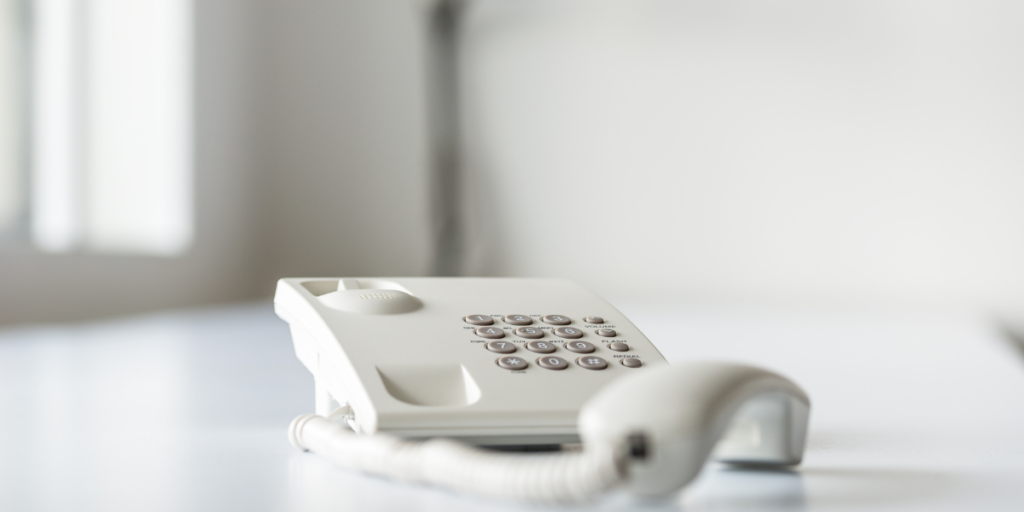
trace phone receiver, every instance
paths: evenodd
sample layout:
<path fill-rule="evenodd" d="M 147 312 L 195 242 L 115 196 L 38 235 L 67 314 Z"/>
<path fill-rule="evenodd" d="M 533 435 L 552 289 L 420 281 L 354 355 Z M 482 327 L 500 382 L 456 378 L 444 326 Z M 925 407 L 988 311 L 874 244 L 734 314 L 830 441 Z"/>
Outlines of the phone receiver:
<path fill-rule="evenodd" d="M 691 363 L 664 367 L 618 379 L 595 394 L 580 411 L 577 429 L 584 444 L 583 451 L 533 455 L 494 452 L 445 439 L 412 441 L 385 434 L 360 435 L 319 415 L 302 415 L 292 422 L 289 434 L 293 446 L 323 455 L 345 467 L 412 482 L 433 484 L 468 493 L 539 502 L 584 502 L 616 487 L 639 496 L 667 495 L 683 488 L 696 477 L 712 454 L 720 462 L 761 465 L 793 465 L 801 463 L 809 417 L 809 398 L 796 384 L 773 372 L 751 366 L 723 363 Z"/>

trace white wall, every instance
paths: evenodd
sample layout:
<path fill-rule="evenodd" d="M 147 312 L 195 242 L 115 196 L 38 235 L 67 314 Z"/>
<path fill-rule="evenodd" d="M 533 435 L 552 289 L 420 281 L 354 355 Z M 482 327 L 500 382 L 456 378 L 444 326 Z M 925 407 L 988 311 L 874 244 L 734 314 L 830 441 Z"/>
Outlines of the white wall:
<path fill-rule="evenodd" d="M 274 0 L 261 2 L 259 36 L 254 43 L 259 55 L 257 79 L 261 96 L 259 166 L 268 177 L 261 229 L 276 277 L 311 275 L 423 275 L 432 265 L 434 236 L 430 213 L 426 159 L 422 51 L 423 30 L 418 11 L 407 1 Z"/>
<path fill-rule="evenodd" d="M 475 0 L 466 27 L 466 117 L 470 242 L 469 274 L 566 276 L 609 294 L 674 294 L 701 300 L 851 300 L 955 303 L 1019 308 L 1024 295 L 1024 152 L 1020 143 L 1024 130 L 1022 7 L 1010 2 L 887 2 L 576 0 Z M 425 148 L 422 43 L 417 10 L 406 0 L 205 0 L 196 2 L 196 242 L 184 258 L 55 255 L 5 248 L 0 252 L 0 322 L 73 319 L 270 295 L 276 277 L 299 275 L 414 275 L 429 272 L 434 253 Z"/>
<path fill-rule="evenodd" d="M 478 177 L 470 198 L 477 211 L 475 272 L 514 275 L 568 276 L 604 291 L 639 292 L 734 300 L 856 300 L 1020 306 L 1024 301 L 1024 77 L 1019 64 L 1024 60 L 1024 4 L 1006 1 L 784 1 L 527 0 L 477 2 L 468 25 L 466 74 L 473 167 Z"/>

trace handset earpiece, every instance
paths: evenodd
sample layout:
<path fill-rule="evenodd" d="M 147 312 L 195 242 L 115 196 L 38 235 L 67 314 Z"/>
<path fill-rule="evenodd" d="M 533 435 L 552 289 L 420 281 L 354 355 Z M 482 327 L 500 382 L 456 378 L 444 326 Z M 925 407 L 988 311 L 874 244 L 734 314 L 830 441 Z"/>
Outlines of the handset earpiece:
<path fill-rule="evenodd" d="M 634 453 L 626 458 L 626 491 L 639 495 L 667 494 L 682 488 L 695 478 L 712 454 L 721 462 L 769 465 L 795 465 L 801 463 L 809 418 L 809 398 L 799 387 L 781 375 L 755 367 L 725 363 L 691 363 L 660 368 L 614 381 L 588 401 L 580 411 L 578 428 L 585 447 L 617 445 Z"/>
<path fill-rule="evenodd" d="M 474 494 L 541 502 L 576 502 L 594 498 L 597 494 L 620 486 L 632 494 L 647 496 L 667 494 L 681 489 L 696 477 L 718 444 L 717 458 L 725 462 L 780 465 L 798 464 L 802 457 L 809 415 L 809 399 L 799 387 L 780 375 L 755 367 L 723 363 L 693 363 L 646 370 L 610 383 L 587 402 L 581 410 L 577 427 L 584 442 L 583 452 L 528 456 L 492 452 L 443 439 L 413 442 L 384 434 L 359 435 L 322 417 L 307 414 L 293 420 L 289 434 L 295 447 L 320 453 L 346 467 L 403 480 L 432 484 Z"/>

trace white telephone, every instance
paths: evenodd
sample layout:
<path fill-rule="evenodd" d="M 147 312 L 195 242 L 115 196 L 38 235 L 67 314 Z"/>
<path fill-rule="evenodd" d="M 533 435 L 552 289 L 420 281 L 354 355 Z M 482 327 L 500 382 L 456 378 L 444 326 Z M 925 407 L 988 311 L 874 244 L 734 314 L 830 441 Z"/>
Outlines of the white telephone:
<path fill-rule="evenodd" d="M 279 280 L 275 300 L 276 314 L 289 323 L 298 359 L 315 375 L 316 415 L 302 415 L 291 424 L 290 437 L 294 446 L 325 455 L 343 466 L 410 481 L 431 483 L 473 493 L 536 501 L 584 501 L 616 486 L 637 495 L 660 495 L 680 489 L 696 476 L 713 451 L 717 461 L 748 464 L 791 465 L 801 462 L 809 414 L 809 400 L 800 388 L 780 375 L 752 367 L 718 362 L 669 366 L 653 344 L 626 318 L 594 293 L 565 280 L 480 278 L 301 278 Z M 583 450 L 528 455 L 490 450 L 478 446 L 548 447 L 583 441 Z"/>

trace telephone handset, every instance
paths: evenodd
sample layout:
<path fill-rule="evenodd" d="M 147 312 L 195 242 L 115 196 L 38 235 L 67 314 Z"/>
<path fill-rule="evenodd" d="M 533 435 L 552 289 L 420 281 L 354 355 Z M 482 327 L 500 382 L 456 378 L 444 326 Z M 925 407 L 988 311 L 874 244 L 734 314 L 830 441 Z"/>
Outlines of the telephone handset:
<path fill-rule="evenodd" d="M 280 279 L 275 297 L 275 312 L 289 324 L 298 359 L 315 375 L 316 415 L 302 415 L 291 424 L 290 439 L 295 446 L 324 455 L 344 466 L 404 480 L 431 483 L 473 493 L 536 501 L 583 501 L 616 486 L 638 495 L 657 495 L 679 490 L 696 476 L 710 455 L 723 462 L 776 465 L 797 465 L 802 457 L 810 404 L 802 389 L 780 375 L 745 365 L 706 363 L 669 366 L 653 344 L 626 318 L 594 293 L 565 280 L 494 278 Z M 479 446 L 550 446 L 583 441 L 582 451 L 528 455 L 497 452 Z"/>

